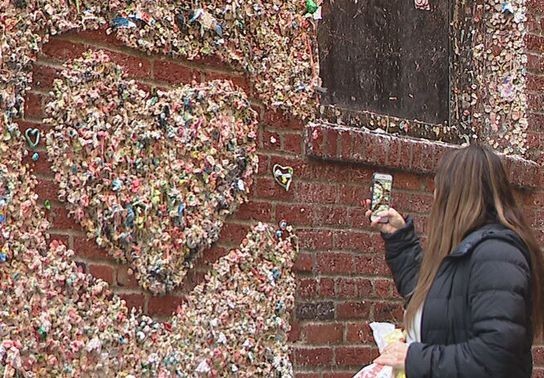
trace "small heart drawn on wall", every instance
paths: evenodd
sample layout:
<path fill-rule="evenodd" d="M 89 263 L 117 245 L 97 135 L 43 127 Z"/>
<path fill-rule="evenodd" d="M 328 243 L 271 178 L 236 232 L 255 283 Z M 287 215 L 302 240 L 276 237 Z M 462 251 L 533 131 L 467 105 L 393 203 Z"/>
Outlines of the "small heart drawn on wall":
<path fill-rule="evenodd" d="M 275 181 L 282 187 L 287 191 L 289 190 L 293 178 L 294 172 L 293 168 L 288 166 L 284 167 L 276 163 L 273 167 L 273 173 Z"/>

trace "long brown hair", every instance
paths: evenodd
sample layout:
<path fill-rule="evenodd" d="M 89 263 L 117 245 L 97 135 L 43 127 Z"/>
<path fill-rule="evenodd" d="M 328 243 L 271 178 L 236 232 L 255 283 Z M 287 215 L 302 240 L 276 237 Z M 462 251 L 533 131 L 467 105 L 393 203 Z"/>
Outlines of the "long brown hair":
<path fill-rule="evenodd" d="M 469 233 L 478 229 L 489 222 L 498 222 L 516 233 L 524 242 L 530 252 L 532 275 L 532 326 L 537 335 L 544 333 L 544 260 L 534 235 L 521 209 L 517 204 L 505 170 L 499 157 L 486 147 L 474 145 L 449 153 L 440 162 L 435 179 L 435 197 L 430 216 L 428 237 L 417 284 L 406 311 L 405 324 L 410 327 L 417 311 L 424 301 L 436 275 L 440 264 Z"/>

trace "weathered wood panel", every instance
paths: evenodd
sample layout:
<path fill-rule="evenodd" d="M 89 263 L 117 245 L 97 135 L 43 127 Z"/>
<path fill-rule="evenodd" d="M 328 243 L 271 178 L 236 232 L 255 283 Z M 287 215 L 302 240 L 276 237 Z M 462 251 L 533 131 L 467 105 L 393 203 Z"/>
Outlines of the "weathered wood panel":
<path fill-rule="evenodd" d="M 408 119 L 414 119 L 435 124 L 447 122 L 449 117 L 449 1 L 432 1 L 432 11 L 416 10 L 413 0 L 327 0 L 319 27 L 320 66 L 323 85 L 327 90 L 322 99 L 323 104 L 351 110 L 366 110 Z"/>

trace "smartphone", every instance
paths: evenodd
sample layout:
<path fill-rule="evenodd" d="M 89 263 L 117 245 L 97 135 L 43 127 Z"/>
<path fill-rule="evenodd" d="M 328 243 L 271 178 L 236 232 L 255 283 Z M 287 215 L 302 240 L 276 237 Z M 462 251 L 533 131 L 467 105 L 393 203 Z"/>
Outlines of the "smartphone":
<path fill-rule="evenodd" d="M 388 218 L 380 218 L 380 214 L 390 209 L 391 201 L 391 194 L 393 177 L 390 174 L 374 173 L 372 178 L 371 199 L 371 209 L 372 213 L 370 218 L 373 222 L 380 219 L 380 223 L 388 223 Z"/>

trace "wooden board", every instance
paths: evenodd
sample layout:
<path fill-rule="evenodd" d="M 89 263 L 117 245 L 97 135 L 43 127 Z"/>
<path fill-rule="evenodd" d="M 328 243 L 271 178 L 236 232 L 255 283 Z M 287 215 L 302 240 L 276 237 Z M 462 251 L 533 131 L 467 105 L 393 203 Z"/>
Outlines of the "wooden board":
<path fill-rule="evenodd" d="M 431 1 L 432 11 L 416 10 L 413 0 L 327 0 L 323 7 L 323 18 L 319 25 L 318 35 L 319 41 L 321 78 L 327 91 L 322 98 L 322 104 L 357 111 L 363 110 L 436 124 L 447 122 L 449 118 L 449 0 Z"/>

